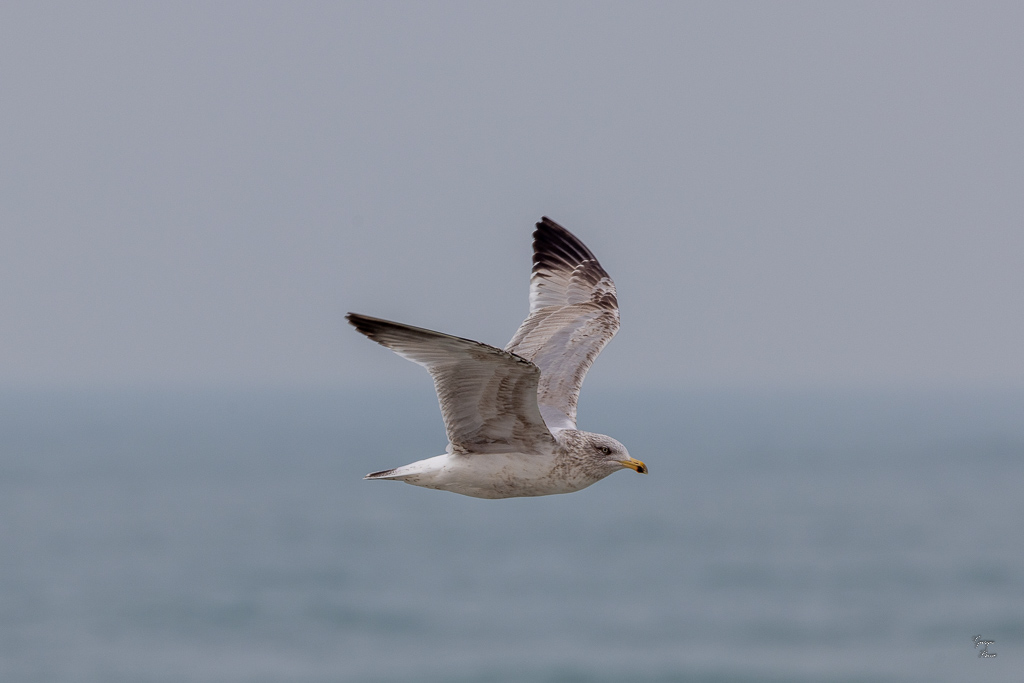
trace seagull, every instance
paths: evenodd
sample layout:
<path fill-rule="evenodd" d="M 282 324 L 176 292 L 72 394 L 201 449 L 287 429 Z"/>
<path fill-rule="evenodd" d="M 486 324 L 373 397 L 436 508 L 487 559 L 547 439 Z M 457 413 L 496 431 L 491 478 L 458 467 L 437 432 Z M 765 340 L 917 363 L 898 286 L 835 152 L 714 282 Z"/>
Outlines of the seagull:
<path fill-rule="evenodd" d="M 539 496 L 576 492 L 623 468 L 646 474 L 646 464 L 632 457 L 621 443 L 611 437 L 576 429 L 577 398 L 585 375 L 598 354 L 620 327 L 615 284 L 590 250 L 571 232 L 544 216 L 534 231 L 529 314 L 504 350 L 480 342 L 351 312 L 345 317 L 359 332 L 405 358 L 425 367 L 433 378 L 449 442 L 446 453 L 399 467 L 368 474 L 364 479 L 402 481 L 413 485 L 487 499 Z"/>

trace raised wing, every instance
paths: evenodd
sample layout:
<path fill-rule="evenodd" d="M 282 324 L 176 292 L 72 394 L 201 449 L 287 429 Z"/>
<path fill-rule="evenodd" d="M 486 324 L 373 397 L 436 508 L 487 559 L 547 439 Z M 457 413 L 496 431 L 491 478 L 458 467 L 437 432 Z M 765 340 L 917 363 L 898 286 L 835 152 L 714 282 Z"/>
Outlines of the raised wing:
<path fill-rule="evenodd" d="M 345 317 L 361 333 L 402 356 L 427 368 L 433 377 L 448 437 L 456 452 L 487 453 L 534 452 L 544 444 L 554 446 L 555 442 L 538 409 L 538 381 L 542 373 L 536 365 L 512 353 L 474 341 L 380 319 L 350 313 Z"/>
<path fill-rule="evenodd" d="M 540 368 L 541 375 L 538 387 L 538 401 L 541 414 L 550 429 L 575 428 L 578 395 L 583 381 L 595 358 L 619 328 L 619 315 L 614 283 L 587 247 L 569 231 L 544 216 L 534 232 L 534 252 L 530 291 L 530 313 L 505 349 L 532 362 Z"/>

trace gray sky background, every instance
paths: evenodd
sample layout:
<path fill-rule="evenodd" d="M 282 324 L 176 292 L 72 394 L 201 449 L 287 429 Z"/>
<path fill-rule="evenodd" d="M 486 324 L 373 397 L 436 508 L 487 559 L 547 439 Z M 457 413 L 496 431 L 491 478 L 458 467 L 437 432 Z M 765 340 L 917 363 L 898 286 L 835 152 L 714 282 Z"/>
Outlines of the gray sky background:
<path fill-rule="evenodd" d="M 365 340 L 343 324 L 349 309 L 504 345 L 526 313 L 532 223 L 545 213 L 581 236 L 617 281 L 624 326 L 591 373 L 591 383 L 701 387 L 812 387 L 1023 386 L 1024 377 L 1024 4 L 1018 3 L 401 3 L 3 3 L 0 14 L 0 383 L 9 386 L 171 385 L 258 386 L 426 381 L 423 371 Z"/>

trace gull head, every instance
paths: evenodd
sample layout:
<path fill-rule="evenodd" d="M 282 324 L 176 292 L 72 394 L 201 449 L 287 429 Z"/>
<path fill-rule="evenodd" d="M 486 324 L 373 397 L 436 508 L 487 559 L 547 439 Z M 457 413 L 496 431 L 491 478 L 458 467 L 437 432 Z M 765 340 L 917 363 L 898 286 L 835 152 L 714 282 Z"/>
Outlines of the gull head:
<path fill-rule="evenodd" d="M 644 474 L 648 473 L 647 466 L 639 460 L 632 458 L 623 444 L 611 437 L 604 435 L 586 432 L 582 432 L 583 437 L 583 445 L 590 460 L 608 469 L 608 473 L 621 469 L 629 469 Z"/>

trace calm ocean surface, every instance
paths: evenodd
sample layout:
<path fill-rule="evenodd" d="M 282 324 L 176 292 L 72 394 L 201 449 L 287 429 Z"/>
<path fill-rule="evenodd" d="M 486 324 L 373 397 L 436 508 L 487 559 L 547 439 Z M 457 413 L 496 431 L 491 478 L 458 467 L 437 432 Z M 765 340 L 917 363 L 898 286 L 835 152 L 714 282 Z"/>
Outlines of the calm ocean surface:
<path fill-rule="evenodd" d="M 1024 675 L 1024 393 L 791 395 L 584 393 L 580 426 L 614 435 L 651 468 L 647 478 L 625 470 L 580 493 L 539 499 L 482 501 L 390 482 L 362 482 L 363 474 L 442 453 L 446 441 L 431 386 L 398 395 L 297 392 L 247 394 L 10 392 L 0 395 L 0 675 L 4 682 L 148 683 L 279 682 L 659 682 L 752 683 L 765 681 L 1019 683 Z M 993 639 L 996 658 L 980 659 L 971 638 Z"/>

